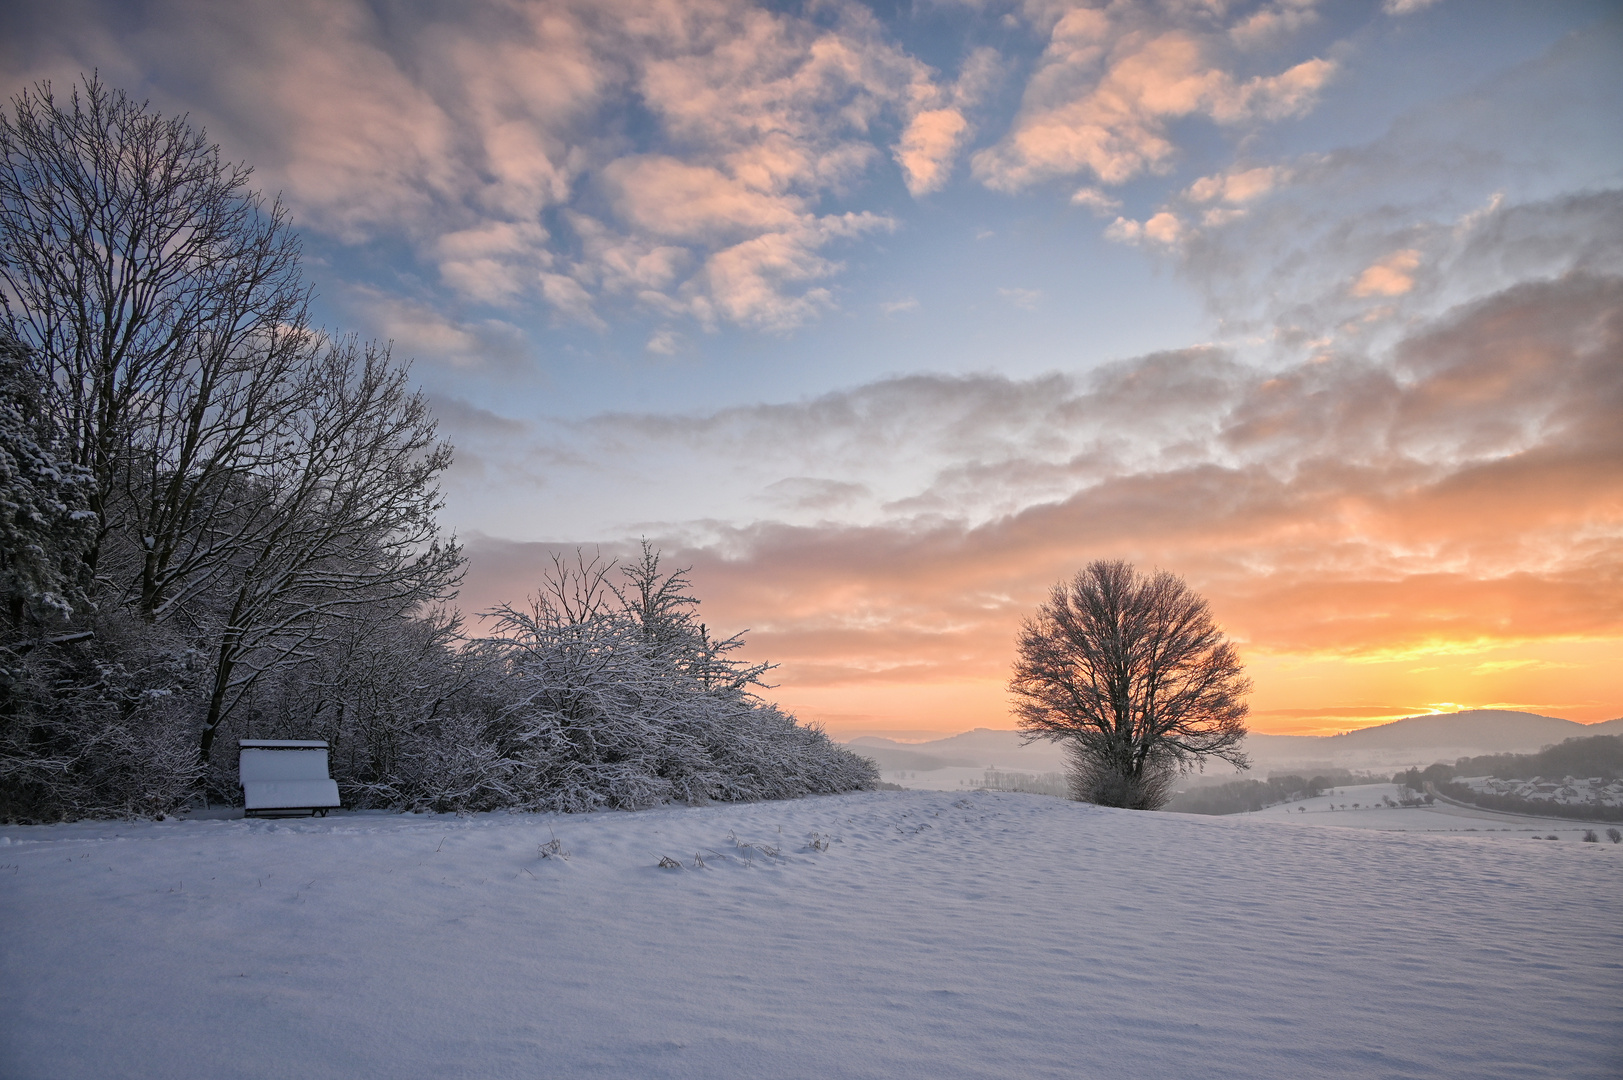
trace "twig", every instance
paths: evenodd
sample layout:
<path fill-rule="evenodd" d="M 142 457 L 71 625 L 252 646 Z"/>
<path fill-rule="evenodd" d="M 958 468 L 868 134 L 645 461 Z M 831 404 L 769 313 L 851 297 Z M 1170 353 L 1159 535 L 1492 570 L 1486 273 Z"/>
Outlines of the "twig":
<path fill-rule="evenodd" d="M 549 824 L 549 831 L 553 838 L 547 843 L 538 846 L 539 853 L 541 858 L 557 858 L 567 861 L 570 856 L 569 852 L 562 850 L 561 843 Z"/>

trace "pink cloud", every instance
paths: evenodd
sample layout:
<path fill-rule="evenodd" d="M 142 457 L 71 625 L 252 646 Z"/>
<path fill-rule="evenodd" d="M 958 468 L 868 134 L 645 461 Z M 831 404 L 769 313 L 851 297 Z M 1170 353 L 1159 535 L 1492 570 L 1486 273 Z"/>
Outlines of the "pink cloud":
<path fill-rule="evenodd" d="M 1182 117 L 1203 116 L 1224 126 L 1300 115 L 1313 107 L 1322 88 L 1335 73 L 1334 62 L 1321 58 L 1308 59 L 1280 72 L 1241 78 L 1225 58 L 1228 48 L 1223 34 L 1210 28 L 1210 12 L 1152 15 L 1147 10 L 1074 8 L 1055 21 L 1040 67 L 1028 84 L 1021 111 L 1009 133 L 998 144 L 974 155 L 974 175 L 993 189 L 1015 191 L 1053 177 L 1090 174 L 1106 185 L 1121 184 L 1140 174 L 1166 171 L 1176 151 L 1168 124 Z M 1302 5 L 1285 5 L 1287 9 L 1303 15 Z"/>
<path fill-rule="evenodd" d="M 1417 249 L 1409 248 L 1392 253 L 1363 270 L 1352 286 L 1352 295 L 1359 297 L 1381 296 L 1386 297 L 1401 295 L 1414 287 L 1414 271 L 1421 265 L 1421 254 Z"/>
<path fill-rule="evenodd" d="M 301 225 L 359 244 L 386 236 L 410 243 L 458 299 L 507 306 L 543 299 L 567 318 L 582 319 L 606 302 L 628 300 L 661 314 L 783 328 L 828 306 L 832 296 L 814 282 L 838 269 L 817 250 L 866 231 L 839 215 L 810 213 L 822 198 L 846 193 L 883 159 L 880 128 L 901 123 L 908 180 L 921 190 L 945 180 L 968 126 L 947 130 L 972 102 L 987 58 L 973 59 L 952 86 L 938 86 L 934 72 L 891 42 L 867 9 L 851 4 L 801 17 L 742 0 L 480 0 L 446 13 L 408 6 L 379 10 L 358 0 L 252 0 L 226 5 L 177 0 L 143 8 L 140 33 L 97 32 L 124 19 L 111 3 L 81 2 L 65 23 L 40 20 L 41 76 L 60 69 L 65 82 L 89 67 L 128 72 L 133 82 L 188 87 L 192 116 L 257 169 L 258 182 L 285 193 Z M 629 138 L 616 122 L 632 106 L 653 119 L 650 131 Z M 538 222 L 562 208 L 556 220 L 583 226 L 581 235 L 558 237 Z"/>

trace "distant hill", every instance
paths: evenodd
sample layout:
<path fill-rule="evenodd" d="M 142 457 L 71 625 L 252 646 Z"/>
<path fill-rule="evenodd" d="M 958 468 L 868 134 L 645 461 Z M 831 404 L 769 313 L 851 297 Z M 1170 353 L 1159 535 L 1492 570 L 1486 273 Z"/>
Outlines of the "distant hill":
<path fill-rule="evenodd" d="M 1333 736 L 1290 736 L 1251 734 L 1245 743 L 1254 760 L 1253 775 L 1296 765 L 1377 769 L 1452 761 L 1458 757 L 1503 753 L 1534 753 L 1547 745 L 1577 736 L 1623 734 L 1623 718 L 1587 725 L 1560 718 L 1512 710 L 1469 710 L 1456 713 L 1420 715 Z M 1021 732 L 1010 729 L 978 728 L 958 735 L 916 744 L 876 737 L 860 737 L 847 744 L 875 760 L 882 769 L 928 771 L 938 768 L 972 766 L 1042 772 L 1064 769 L 1064 757 L 1058 747 L 1045 741 L 1023 746 Z"/>
<path fill-rule="evenodd" d="M 1517 752 L 1512 746 L 1530 746 L 1534 749 L 1546 744 L 1585 734 L 1609 734 L 1570 720 L 1525 712 L 1505 710 L 1468 710 L 1456 713 L 1421 715 L 1324 738 L 1327 746 L 1400 748 L 1465 744 L 1489 746 L 1504 743 L 1504 752 Z"/>
<path fill-rule="evenodd" d="M 1623 733 L 1623 719 L 1587 725 L 1556 717 L 1513 710 L 1468 710 L 1456 713 L 1415 716 L 1334 736 L 1283 736 L 1259 734 L 1248 736 L 1246 746 L 1260 768 L 1287 762 L 1319 762 L 1342 767 L 1384 767 L 1390 764 L 1423 764 L 1485 754 L 1536 752 L 1544 746 L 1577 736 Z"/>
<path fill-rule="evenodd" d="M 859 737 L 846 745 L 875 760 L 882 769 L 900 769 L 921 771 L 949 767 L 990 767 L 1037 772 L 1056 771 L 1064 767 L 1063 753 L 1051 743 L 1041 742 L 1026 746 L 1019 730 L 978 728 L 951 737 L 919 743 L 905 743 L 878 737 Z"/>
<path fill-rule="evenodd" d="M 937 755 L 912 748 L 912 744 L 901 744 L 885 739 L 862 737 L 847 744 L 849 748 L 873 760 L 882 771 L 906 770 L 913 771 L 929 771 L 950 767 L 975 766 L 980 763 L 972 759 Z"/>

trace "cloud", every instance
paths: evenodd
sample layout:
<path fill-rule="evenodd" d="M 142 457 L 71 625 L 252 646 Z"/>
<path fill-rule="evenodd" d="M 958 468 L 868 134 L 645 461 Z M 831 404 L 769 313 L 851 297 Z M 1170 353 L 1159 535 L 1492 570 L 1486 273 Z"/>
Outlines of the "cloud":
<path fill-rule="evenodd" d="M 1316 0 L 1283 0 L 1279 3 L 1265 4 L 1229 28 L 1228 33 L 1230 40 L 1243 49 L 1257 49 L 1271 45 L 1317 21 L 1318 15 L 1314 9 Z"/>
<path fill-rule="evenodd" d="M 639 229 L 674 240 L 736 239 L 795 226 L 804 219 L 803 201 L 757 188 L 711 167 L 691 165 L 667 156 L 641 156 L 617 159 L 602 170 L 602 179 L 616 205 L 619 218 Z"/>
<path fill-rule="evenodd" d="M 663 328 L 651 336 L 645 347 L 649 352 L 661 355 L 674 355 L 682 345 L 682 336 L 672 328 Z"/>
<path fill-rule="evenodd" d="M 669 156 L 621 157 L 603 170 L 600 183 L 615 207 L 615 218 L 631 227 L 630 235 L 619 233 L 608 223 L 578 215 L 571 220 L 585 240 L 585 256 L 565 274 L 542 275 L 547 299 L 563 313 L 579 318 L 591 307 L 593 285 L 635 294 L 643 304 L 666 314 L 686 312 L 708 326 L 723 321 L 771 329 L 792 328 L 831 304 L 831 293 L 804 285 L 836 274 L 840 265 L 819 252 L 832 243 L 895 227 L 891 218 L 869 213 L 815 214 L 809 210 L 810 200 L 794 193 L 760 189 L 710 166 L 693 166 Z M 696 271 L 684 278 L 686 266 L 692 257 L 703 258 Z"/>
<path fill-rule="evenodd" d="M 1119 243 L 1134 244 L 1147 240 L 1164 247 L 1173 247 L 1185 234 L 1185 224 L 1172 212 L 1160 211 L 1142 223 L 1119 216 L 1105 231 L 1106 238 Z"/>
<path fill-rule="evenodd" d="M 1524 671 L 1530 669 L 1548 670 L 1569 669 L 1577 667 L 1577 665 L 1533 658 L 1486 661 L 1475 666 L 1471 672 L 1476 675 L 1492 675 L 1515 671 Z"/>
<path fill-rule="evenodd" d="M 998 67 L 991 51 L 972 53 L 950 85 L 893 43 L 865 7 L 836 3 L 799 16 L 739 0 L 483 0 L 458 7 L 455 20 L 422 7 L 377 7 L 358 0 L 253 0 L 227 5 L 181 0 L 147 6 L 134 30 L 120 4 L 83 0 L 62 20 L 24 19 L 33 68 L 41 74 L 98 68 L 130 85 L 155 87 L 158 104 L 191 114 L 232 154 L 254 162 L 258 182 L 285 194 L 301 226 L 347 243 L 403 242 L 457 300 L 503 308 L 544 301 L 562 317 L 597 327 L 609 308 L 625 305 L 661 316 L 782 329 L 831 306 L 833 294 L 818 283 L 840 270 L 824 249 L 866 235 L 883 217 L 834 208 L 885 159 L 879 143 L 900 131 L 897 151 L 908 184 L 920 193 L 942 185 L 972 126 L 968 116 Z"/>
<path fill-rule="evenodd" d="M 953 159 L 970 132 L 970 124 L 960 109 L 950 107 L 918 111 L 912 118 L 895 150 L 895 157 L 902 168 L 909 191 L 916 196 L 938 190 L 945 185 Z"/>
<path fill-rule="evenodd" d="M 616 213 L 594 223 L 636 245 L 653 238 L 685 247 L 694 270 L 672 284 L 648 284 L 637 294 L 640 302 L 665 312 L 684 311 L 708 326 L 728 321 L 774 331 L 792 327 L 833 305 L 832 293 L 814 283 L 837 273 L 840 264 L 819 254 L 827 245 L 893 226 L 886 216 L 868 213 L 817 213 L 817 203 L 856 184 L 878 156 L 869 134 L 880 117 L 905 113 L 937 92 L 926 67 L 886 41 L 873 17 L 855 6 L 837 8 L 831 25 L 720 0 L 705 6 L 668 5 L 619 51 L 639 100 L 660 122 L 672 153 L 621 156 L 602 169 L 599 181 Z M 910 161 L 918 169 L 931 154 L 941 155 L 949 117 L 919 127 Z M 583 284 L 608 279 L 589 251 L 567 271 Z"/>
<path fill-rule="evenodd" d="M 996 144 L 973 157 L 974 175 L 993 190 L 1016 191 L 1051 178 L 1090 175 L 1105 185 L 1119 185 L 1141 174 L 1165 172 L 1171 166 L 1176 150 L 1169 128 L 1177 119 L 1198 116 L 1226 126 L 1298 116 L 1311 109 L 1335 70 L 1334 61 L 1314 57 L 1274 73 L 1244 77 L 1225 34 L 1211 26 L 1211 10 L 1184 9 L 1073 7 L 1051 23 L 1048 45 L 1025 91 L 1023 103 L 1011 130 Z M 1281 28 L 1302 24 L 1310 15 L 1310 4 L 1285 4 L 1265 15 Z M 1236 27 L 1242 38 L 1262 33 L 1243 30 Z"/>
<path fill-rule="evenodd" d="M 997 293 L 1011 304 L 1024 310 L 1035 311 L 1045 295 L 1040 289 L 1013 288 L 999 288 Z"/>
<path fill-rule="evenodd" d="M 549 238 L 547 231 L 536 223 L 487 222 L 472 227 L 443 234 L 433 244 L 442 281 L 458 294 L 494 306 L 508 305 L 528 295 L 531 276 L 543 262 L 541 255 Z"/>
<path fill-rule="evenodd" d="M 1382 8 L 1386 14 L 1397 17 L 1405 16 L 1435 5 L 1440 0 L 1384 0 Z"/>
<path fill-rule="evenodd" d="M 593 309 L 593 299 L 590 293 L 575 279 L 562 274 L 543 272 L 538 275 L 542 294 L 555 311 L 576 321 L 601 329 L 606 325 Z"/>
<path fill-rule="evenodd" d="M 1276 358 L 1313 341 L 1355 340 L 1360 350 L 1388 346 L 1408 323 L 1525 280 L 1575 272 L 1616 273 L 1623 269 L 1623 227 L 1617 219 L 1619 154 L 1605 102 L 1623 92 L 1615 61 L 1622 25 L 1613 20 L 1563 39 L 1543 54 L 1454 97 L 1420 106 L 1367 143 L 1272 163 L 1253 160 L 1195 182 L 1163 208 L 1193 225 L 1176 250 L 1184 273 L 1233 336 L 1268 342 Z M 1228 202 L 1229 187 L 1257 169 L 1272 169 L 1265 194 L 1249 201 Z"/>
<path fill-rule="evenodd" d="M 430 395 L 430 405 L 433 416 L 454 439 L 459 433 L 499 434 L 506 437 L 523 436 L 529 432 L 530 426 L 523 421 L 501 415 L 473 405 L 462 398 Z"/>
<path fill-rule="evenodd" d="M 1192 201 L 1198 203 L 1220 201 L 1232 204 L 1249 203 L 1266 195 L 1285 178 L 1285 170 L 1275 166 L 1263 166 L 1249 169 L 1234 170 L 1218 175 L 1201 178 L 1192 184 L 1185 195 Z"/>
<path fill-rule="evenodd" d="M 1338 707 L 1330 664 L 1354 662 L 1381 701 L 1458 698 L 1472 676 L 1510 680 L 1494 692 L 1533 702 L 1526 680 L 1561 678 L 1585 700 L 1601 690 L 1585 648 L 1603 654 L 1623 638 L 1623 370 L 1623 276 L 1576 275 L 1515 285 L 1413 327 L 1379 357 L 1338 349 L 1265 370 L 1210 348 L 1128 360 L 1090 375 L 1017 380 L 991 376 L 900 378 L 788 405 L 729 410 L 701 417 L 605 417 L 578 440 L 646 440 L 732 468 L 778 454 L 778 477 L 749 489 L 767 496 L 771 517 L 738 513 L 645 527 L 678 565 L 691 565 L 712 626 L 752 627 L 752 653 L 778 661 L 786 698 L 839 712 L 857 690 L 877 701 L 930 686 L 961 686 L 963 697 L 995 710 L 1017 623 L 1051 584 L 1093 557 L 1121 557 L 1186 575 L 1260 669 L 1303 664 L 1326 679 L 1310 708 Z M 494 596 L 496 565 L 512 566 L 517 548 L 475 545 L 475 589 Z M 1535 647 L 1545 664 L 1499 665 L 1492 650 Z M 1264 709 L 1310 709 L 1275 693 Z"/>
<path fill-rule="evenodd" d="M 868 497 L 873 493 L 864 484 L 811 477 L 789 477 L 767 486 L 763 494 L 768 501 L 789 509 L 824 512 L 849 506 L 854 501 Z"/>
<path fill-rule="evenodd" d="M 1085 206 L 1102 216 L 1110 214 L 1120 208 L 1121 202 L 1095 187 L 1085 186 L 1075 190 L 1070 199 L 1071 205 Z"/>
<path fill-rule="evenodd" d="M 832 241 L 875 231 L 887 231 L 895 226 L 889 218 L 865 213 L 823 217 L 806 223 L 800 228 L 765 234 L 741 242 L 714 254 L 706 265 L 703 280 L 705 289 L 695 297 L 691 306 L 703 322 L 713 323 L 717 315 L 731 322 L 772 330 L 788 330 L 833 305 L 832 294 L 825 288 L 794 289 L 799 285 L 831 276 L 841 265 L 820 255 L 818 250 Z"/>
<path fill-rule="evenodd" d="M 1386 297 L 1397 296 L 1412 290 L 1414 283 L 1414 273 L 1421 263 L 1421 254 L 1417 249 L 1407 248 L 1393 253 L 1366 268 L 1358 277 L 1351 289 L 1353 295 L 1357 297 L 1381 296 Z"/>
<path fill-rule="evenodd" d="M 527 335 L 519 327 L 499 319 L 458 319 L 447 315 L 430 302 L 389 294 L 369 286 L 351 286 L 339 297 L 340 307 L 366 336 L 393 343 L 394 354 L 406 359 L 424 359 L 459 370 L 513 371 L 526 363 L 531 347 Z"/>
<path fill-rule="evenodd" d="M 973 134 L 974 127 L 967 116 L 999 77 L 1001 65 L 996 51 L 983 46 L 973 51 L 965 61 L 959 77 L 951 87 L 935 84 L 922 70 L 917 73 L 910 89 L 911 105 L 908 122 L 893 151 L 909 192 L 916 197 L 939 190 L 946 184 L 957 156 Z"/>

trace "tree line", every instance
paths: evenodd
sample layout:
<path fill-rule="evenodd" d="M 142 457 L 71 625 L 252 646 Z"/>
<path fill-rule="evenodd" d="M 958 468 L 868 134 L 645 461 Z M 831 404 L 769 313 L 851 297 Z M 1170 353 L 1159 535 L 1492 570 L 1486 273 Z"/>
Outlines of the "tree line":
<path fill-rule="evenodd" d="M 1319 796 L 1332 788 L 1370 783 L 1370 777 L 1345 770 L 1332 770 L 1307 778 L 1294 774 L 1274 775 L 1265 780 L 1241 779 L 1219 784 L 1192 788 L 1175 793 L 1165 807 L 1168 811 L 1209 815 L 1222 815 L 1251 812 L 1282 803 Z"/>
<path fill-rule="evenodd" d="M 239 736 L 326 738 L 347 804 L 461 810 L 506 806 L 574 810 L 682 799 L 772 797 L 866 786 L 873 768 L 756 696 L 765 667 L 738 661 L 739 637 L 716 640 L 696 617 L 691 584 L 647 546 L 631 566 L 560 558 L 530 606 L 495 611 L 495 633 L 473 638 L 450 606 L 465 568 L 461 547 L 437 522 L 451 449 L 389 347 L 315 327 L 288 209 L 250 189 L 251 170 L 228 162 L 184 117 L 167 117 L 88 77 L 63 101 L 44 83 L 17 96 L 0 120 L 0 819 L 165 814 L 197 797 L 235 798 L 235 754 L 218 752 Z"/>
<path fill-rule="evenodd" d="M 1535 754 L 1488 755 L 1458 759 L 1452 767 L 1453 775 L 1474 776 L 1487 775 L 1505 779 L 1527 780 L 1539 776 L 1558 779 L 1569 775 L 1580 778 L 1600 777 L 1606 780 L 1623 779 L 1623 736 L 1577 736 L 1545 747 Z"/>

